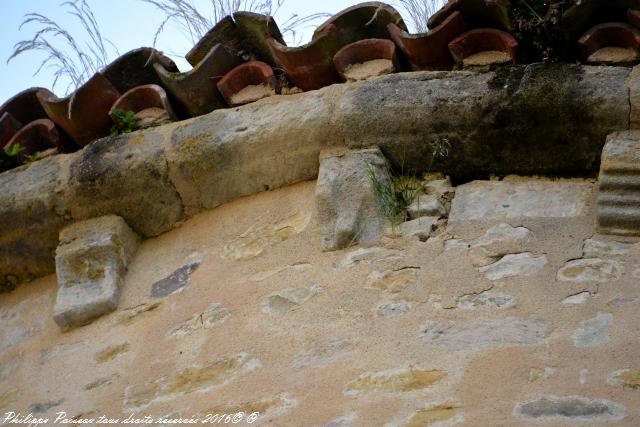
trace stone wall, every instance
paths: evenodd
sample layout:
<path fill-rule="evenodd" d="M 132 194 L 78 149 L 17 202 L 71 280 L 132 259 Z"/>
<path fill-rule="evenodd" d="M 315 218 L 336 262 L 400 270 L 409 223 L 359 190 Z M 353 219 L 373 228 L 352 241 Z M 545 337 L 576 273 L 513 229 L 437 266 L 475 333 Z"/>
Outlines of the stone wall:
<path fill-rule="evenodd" d="M 164 416 L 204 419 L 208 413 L 260 413 L 253 425 L 288 426 L 446 426 L 601 425 L 639 426 L 639 303 L 637 285 L 640 245 L 637 239 L 595 236 L 595 181 L 587 179 L 558 180 L 509 177 L 501 181 L 477 181 L 456 187 L 448 223 L 440 223 L 428 239 L 390 233 L 371 246 L 356 246 L 331 252 L 322 251 L 314 180 L 235 200 L 187 218 L 179 227 L 143 241 L 124 276 L 118 309 L 85 326 L 62 332 L 52 317 L 56 296 L 56 277 L 49 274 L 0 298 L 0 413 L 12 411 L 54 420 L 58 411 L 79 419 L 153 417 L 152 425 L 169 425 L 155 419 Z M 236 425 L 249 425 L 246 418 Z"/>
<path fill-rule="evenodd" d="M 627 68 L 559 65 L 541 66 L 536 64 L 484 73 L 464 72 L 422 72 L 397 74 L 361 83 L 338 85 L 298 95 L 273 97 L 239 108 L 217 110 L 205 116 L 123 136 L 102 139 L 73 154 L 55 156 L 0 174 L 0 283 L 5 290 L 53 271 L 59 229 L 72 222 L 110 214 L 120 215 L 142 237 L 158 236 L 195 214 L 243 196 L 317 177 L 319 152 L 326 146 L 366 147 L 377 144 L 396 168 L 423 172 L 432 162 L 432 143 L 445 140 L 453 146 L 444 162 L 435 162 L 433 168 L 450 174 L 459 181 L 496 174 L 519 173 L 523 174 L 596 175 L 601 149 L 609 132 L 629 129 L 631 110 Z"/>

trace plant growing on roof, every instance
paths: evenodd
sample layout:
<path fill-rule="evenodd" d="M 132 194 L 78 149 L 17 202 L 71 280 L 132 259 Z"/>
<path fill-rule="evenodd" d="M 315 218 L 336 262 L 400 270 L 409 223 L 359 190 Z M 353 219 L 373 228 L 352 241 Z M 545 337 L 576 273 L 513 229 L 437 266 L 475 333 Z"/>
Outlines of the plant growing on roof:
<path fill-rule="evenodd" d="M 86 0 L 63 1 L 60 6 L 68 9 L 67 13 L 75 17 L 80 23 L 85 33 L 83 38 L 87 41 L 82 45 L 80 40 L 56 22 L 48 17 L 38 13 L 29 13 L 25 15 L 18 29 L 35 24 L 35 31 L 30 39 L 22 40 L 15 44 L 13 54 L 7 59 L 7 63 L 21 55 L 32 52 L 43 52 L 46 56 L 34 74 L 39 74 L 44 68 L 53 69 L 54 80 L 52 85 L 53 89 L 61 79 L 70 80 L 64 91 L 69 93 L 80 86 L 94 74 L 109 64 L 111 54 L 120 55 L 114 44 L 102 36 L 97 20 Z"/>
<path fill-rule="evenodd" d="M 444 0 L 397 0 L 392 3 L 406 12 L 409 18 L 407 22 L 414 32 L 421 33 L 425 33 L 428 31 L 427 24 L 428 18 L 443 6 L 446 1 Z"/>
<path fill-rule="evenodd" d="M 20 144 L 14 144 L 9 147 L 4 147 L 0 152 L 0 170 L 4 170 L 9 169 L 18 165 L 17 158 L 18 154 L 24 151 L 25 147 L 20 146 Z"/>
<path fill-rule="evenodd" d="M 174 22 L 189 39 L 193 45 L 200 39 L 218 22 L 226 16 L 239 11 L 247 11 L 272 16 L 278 12 L 285 0 L 210 0 L 208 12 L 196 6 L 192 0 L 139 0 L 145 3 L 152 5 L 165 15 L 155 34 L 153 43 L 155 47 L 158 38 L 168 23 Z M 301 26 L 308 25 L 317 19 L 329 16 L 325 13 L 316 13 L 301 17 L 294 13 L 286 20 L 281 28 L 282 34 L 289 37 L 295 43 L 298 37 L 298 30 Z"/>
<path fill-rule="evenodd" d="M 111 129 L 111 135 L 118 135 L 124 133 L 128 133 L 140 129 L 139 121 L 136 117 L 134 111 L 127 110 L 127 111 L 115 107 L 112 111 L 115 123 Z"/>

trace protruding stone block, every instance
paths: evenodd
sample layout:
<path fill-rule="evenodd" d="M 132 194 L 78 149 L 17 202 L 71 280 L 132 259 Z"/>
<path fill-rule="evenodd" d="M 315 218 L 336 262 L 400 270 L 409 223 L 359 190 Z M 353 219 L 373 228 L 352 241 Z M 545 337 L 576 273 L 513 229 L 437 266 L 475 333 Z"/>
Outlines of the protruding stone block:
<path fill-rule="evenodd" d="M 640 235 L 640 162 L 640 131 L 628 131 L 609 135 L 603 151 L 599 179 L 599 190 L 597 200 L 597 222 L 599 231 L 605 234 L 628 235 Z"/>
<path fill-rule="evenodd" d="M 54 320 L 63 330 L 87 324 L 99 317 L 116 309 L 120 294 L 120 287 L 127 267 L 139 244 L 139 238 L 130 228 L 121 217 L 110 215 L 79 222 L 65 228 L 60 233 L 60 243 L 56 251 L 56 271 L 59 288 L 54 309 Z"/>
<path fill-rule="evenodd" d="M 372 173 L 382 185 L 389 185 L 388 163 L 378 148 L 348 151 L 330 151 L 322 153 L 320 157 L 320 167 L 316 190 L 316 202 L 321 232 L 321 244 L 323 250 L 337 250 L 355 243 L 370 243 L 376 240 L 383 234 L 386 220 L 382 203 L 375 194 L 372 178 Z"/>

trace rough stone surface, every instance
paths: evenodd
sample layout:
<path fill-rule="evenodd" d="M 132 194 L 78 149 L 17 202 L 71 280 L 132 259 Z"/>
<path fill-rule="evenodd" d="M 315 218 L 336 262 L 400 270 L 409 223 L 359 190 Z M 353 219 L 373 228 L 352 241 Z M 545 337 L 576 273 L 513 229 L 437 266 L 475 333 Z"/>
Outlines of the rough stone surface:
<path fill-rule="evenodd" d="M 520 253 L 527 250 L 533 234 L 526 227 L 514 227 L 505 223 L 501 223 L 491 228 L 481 237 L 468 243 L 470 248 L 469 255 L 476 267 L 482 267 L 490 264 L 496 261 L 501 257 L 510 254 Z"/>
<path fill-rule="evenodd" d="M 183 394 L 187 394 L 195 392 L 203 392 L 225 384 L 260 367 L 260 361 L 245 353 L 240 353 L 235 355 L 215 360 L 203 366 L 191 366 L 177 371 L 173 374 L 161 377 L 150 383 L 140 384 L 134 384 L 127 387 L 125 394 L 125 405 L 129 408 L 134 409 L 146 407 L 157 399 L 171 399 Z"/>
<path fill-rule="evenodd" d="M 564 304 L 573 305 L 577 305 L 586 303 L 591 296 L 591 293 L 587 291 L 583 291 L 574 295 L 569 296 L 564 299 L 563 299 L 562 303 Z"/>
<path fill-rule="evenodd" d="M 637 162 L 640 157 L 640 130 L 615 133 L 608 136 L 602 152 L 602 159 L 600 167 L 598 195 L 597 200 L 597 223 L 599 231 L 604 234 L 625 235 L 640 235 L 640 211 L 638 203 L 640 183 L 640 167 Z"/>
<path fill-rule="evenodd" d="M 134 230 L 146 238 L 168 231 L 186 217 L 247 195 L 317 177 L 320 151 L 328 146 L 345 145 L 354 150 L 378 145 L 394 167 L 421 172 L 430 165 L 432 143 L 447 140 L 453 146 L 448 156 L 435 162 L 433 169 L 449 173 L 457 181 L 495 173 L 582 175 L 596 171 L 605 135 L 629 128 L 629 91 L 624 83 L 630 72 L 627 68 L 537 64 L 482 73 L 467 72 L 431 72 L 399 73 L 364 82 L 332 86 L 316 91 L 290 96 L 273 96 L 242 107 L 218 110 L 195 119 L 95 141 L 77 153 L 52 157 L 1 174 L 0 217 L 0 278 L 6 288 L 53 272 L 57 232 L 70 222 L 108 214 L 121 215 Z"/>
<path fill-rule="evenodd" d="M 329 102 L 325 97 L 332 96 L 325 91 L 307 95 L 279 99 L 275 102 L 269 102 L 273 97 L 239 108 L 218 110 L 178 126 L 173 132 L 170 147 L 166 153 L 170 176 L 183 201 L 188 215 L 214 207 L 239 197 L 315 178 L 318 174 L 320 150 L 337 142 Z"/>
<path fill-rule="evenodd" d="M 639 389 L 634 388 L 640 350 L 640 315 L 638 247 L 623 254 L 598 257 L 625 265 L 619 279 L 605 283 L 558 281 L 556 273 L 567 261 L 582 258 L 585 240 L 611 241 L 606 236 L 594 236 L 595 210 L 592 206 L 584 217 L 558 218 L 526 218 L 507 221 L 513 228 L 524 227 L 533 235 L 526 251 L 546 255 L 548 264 L 536 274 L 492 282 L 474 267 L 467 246 L 504 220 L 477 221 L 464 232 L 453 231 L 444 221 L 425 242 L 416 238 L 384 237 L 372 248 L 356 247 L 333 252 L 321 251 L 317 216 L 312 214 L 303 232 L 263 245 L 273 231 L 250 234 L 230 252 L 225 248 L 249 230 L 292 226 L 291 216 L 314 212 L 316 183 L 311 181 L 238 199 L 188 219 L 179 227 L 142 243 L 129 265 L 117 311 L 83 327 L 62 334 L 50 315 L 56 298 L 56 275 L 41 278 L 0 297 L 0 408 L 25 414 L 30 406 L 65 400 L 45 414 L 49 417 L 62 410 L 70 417 L 154 417 L 154 425 L 181 425 L 157 419 L 202 416 L 211 411 L 258 410 L 261 414 L 253 425 L 270 426 L 359 426 L 485 426 L 516 427 L 539 425 L 551 427 L 619 425 L 633 427 L 640 426 Z M 580 395 L 591 401 L 606 399 L 627 410 L 621 420 L 582 420 L 562 416 L 529 418 L 514 414 L 514 407 L 551 395 L 565 397 Z M 264 302 L 285 289 L 309 288 L 317 282 L 323 290 L 283 315 L 263 313 Z M 599 313 L 611 313 L 607 342 L 593 347 L 575 347 L 572 334 L 586 321 L 597 317 Z M 150 297 L 151 285 L 197 258 L 201 263 L 181 291 L 159 299 Z M 447 372 L 447 376 L 424 388 L 402 390 L 401 385 L 411 383 L 407 370 Z M 388 287 L 395 275 L 388 273 L 387 290 L 368 286 L 372 274 L 408 270 L 406 285 Z M 367 376 L 371 391 L 344 395 L 347 384 Z M 591 295 L 581 304 L 562 304 L 566 298 L 585 292 Z M 237 258 L 224 253 L 251 253 L 252 244 L 260 244 L 261 254 Z M 379 306 L 389 314 L 404 309 L 405 302 L 411 310 L 400 315 L 380 316 Z M 430 340 L 422 332 L 434 322 Z M 635 243 L 633 238 L 615 238 L 620 243 Z M 234 357 L 241 352 L 252 356 L 239 360 Z M 385 384 L 379 373 L 390 374 Z M 262 367 L 251 369 L 258 358 Z"/>
<path fill-rule="evenodd" d="M 134 231 L 145 237 L 156 236 L 173 228 L 176 223 L 184 218 L 183 206 L 180 196 L 169 179 L 169 172 L 163 149 L 166 138 L 165 133 L 153 130 L 111 138 L 105 138 L 95 142 L 71 156 L 67 185 L 61 188 L 61 196 L 64 200 L 72 217 L 77 220 L 81 220 L 111 214 L 121 216 Z"/>
<path fill-rule="evenodd" d="M 246 415 L 257 413 L 264 417 L 274 417 L 285 413 L 298 404 L 297 400 L 293 399 L 285 392 L 276 396 L 234 404 L 230 404 L 211 407 L 199 413 L 199 419 L 203 419 L 210 414 L 234 414 L 243 413 Z"/>
<path fill-rule="evenodd" d="M 407 212 L 410 218 L 415 219 L 421 217 L 441 217 L 446 215 L 446 209 L 440 200 L 439 196 L 432 194 L 420 195 L 407 209 Z"/>
<path fill-rule="evenodd" d="M 479 271 L 484 274 L 487 279 L 492 280 L 499 280 L 512 277 L 524 275 L 530 275 L 538 273 L 547 263 L 547 259 L 545 255 L 537 255 L 526 253 L 506 255 L 498 261 L 492 264 L 480 268 Z"/>
<path fill-rule="evenodd" d="M 116 309 L 120 295 L 120 291 L 126 269 L 139 244 L 139 238 L 129 227 L 121 217 L 111 215 L 79 222 L 66 228 L 60 232 L 60 244 L 56 251 L 56 273 L 59 287 L 54 310 L 54 320 L 63 329 L 85 325 L 97 318 Z"/>
<path fill-rule="evenodd" d="M 477 181 L 457 187 L 449 218 L 450 224 L 472 220 L 486 220 L 490 219 L 501 220 L 535 217 L 542 218 L 562 218 L 583 216 L 588 213 L 592 188 L 591 183 L 576 181 Z"/>
<path fill-rule="evenodd" d="M 398 316 L 406 313 L 411 310 L 411 305 L 405 301 L 397 301 L 399 302 L 387 303 L 383 303 L 379 305 L 377 309 L 377 313 L 381 316 Z"/>
<path fill-rule="evenodd" d="M 269 297 L 264 303 L 263 311 L 269 314 L 274 314 L 281 315 L 297 309 L 302 304 L 322 291 L 322 288 L 317 284 L 313 284 L 308 287 L 298 288 L 287 288 Z"/>
<path fill-rule="evenodd" d="M 407 287 L 416 282 L 419 269 L 409 267 L 396 270 L 374 271 L 367 277 L 367 287 L 384 291 L 391 293 L 398 293 Z"/>
<path fill-rule="evenodd" d="M 458 325 L 449 323 L 429 322 L 423 329 L 423 338 L 426 343 L 445 347 L 451 350 L 478 349 L 496 346 L 512 345 L 540 345 L 551 330 L 551 322 L 544 320 L 532 320 L 509 317 L 508 318 L 486 321 L 480 321 L 476 323 L 465 325 Z"/>
<path fill-rule="evenodd" d="M 630 94 L 630 122 L 629 129 L 640 129 L 640 66 L 635 66 L 632 70 L 626 81 Z"/>
<path fill-rule="evenodd" d="M 177 292 L 179 292 L 189 283 L 191 274 L 195 272 L 200 265 L 200 261 L 193 261 L 182 266 L 166 277 L 152 284 L 150 294 L 151 298 L 163 298 Z"/>
<path fill-rule="evenodd" d="M 55 156 L 0 174 L 0 187 L 3 191 L 0 195 L 0 275 L 0 291 L 12 290 L 18 283 L 55 272 L 55 250 L 58 244 L 58 231 L 72 221 L 70 214 L 57 193 L 58 188 L 64 184 L 65 169 L 68 168 L 68 158 L 64 156 Z"/>
<path fill-rule="evenodd" d="M 504 294 L 494 295 L 488 292 L 481 292 L 483 293 L 466 295 L 458 299 L 457 303 L 457 307 L 466 310 L 471 310 L 484 307 L 502 309 L 510 307 L 516 304 L 516 300 L 513 296 Z"/>
<path fill-rule="evenodd" d="M 404 392 L 424 389 L 429 387 L 447 376 L 447 372 L 439 370 L 428 370 L 413 368 L 402 368 L 394 370 L 381 372 L 369 372 L 363 374 L 346 385 L 344 392 L 347 395 L 362 395 L 377 392 Z"/>
<path fill-rule="evenodd" d="M 635 243 L 626 243 L 614 241 L 608 241 L 592 238 L 584 241 L 583 250 L 583 257 L 586 258 L 611 257 L 619 256 L 627 254 L 631 249 L 635 247 Z"/>
<path fill-rule="evenodd" d="M 361 263 L 370 264 L 385 261 L 390 261 L 399 260 L 405 257 L 405 253 L 403 251 L 395 249 L 388 249 L 380 247 L 373 247 L 369 248 L 360 248 L 353 250 L 346 254 L 340 265 L 343 268 L 349 268 Z"/>
<path fill-rule="evenodd" d="M 525 418 L 545 420 L 546 419 L 554 419 L 584 421 L 600 421 L 619 420 L 625 417 L 625 408 L 612 402 L 605 400 L 594 400 L 579 396 L 546 396 L 539 399 L 517 405 L 514 409 L 514 414 L 521 417 Z"/>
<path fill-rule="evenodd" d="M 220 304 L 217 303 L 212 305 L 203 312 L 196 315 L 183 323 L 168 334 L 171 336 L 182 336 L 189 335 L 201 329 L 209 329 L 227 319 L 230 314 L 229 310 L 225 308 Z"/>
<path fill-rule="evenodd" d="M 446 73 L 398 74 L 379 78 L 373 81 L 345 87 L 345 92 L 337 104 L 340 123 L 346 144 L 351 148 L 361 148 L 373 144 L 379 146 L 394 166 L 420 172 L 428 168 L 432 142 L 448 139 L 454 148 L 447 157 L 434 163 L 433 169 L 449 173 L 454 179 L 467 179 L 485 173 L 505 174 L 509 173 L 577 175 L 597 171 L 600 153 L 606 136 L 612 132 L 629 128 L 629 92 L 624 82 L 631 72 L 625 68 L 591 67 L 568 65 L 533 64 L 521 67 L 509 67 L 490 73 L 457 72 Z"/>
<path fill-rule="evenodd" d="M 438 223 L 438 217 L 425 216 L 416 219 L 404 222 L 400 224 L 399 231 L 402 236 L 413 236 L 417 237 L 422 241 L 426 241 L 432 234 Z"/>
<path fill-rule="evenodd" d="M 283 242 L 289 239 L 303 231 L 309 223 L 311 216 L 311 212 L 296 212 L 295 214 L 275 223 L 254 225 L 227 244 L 224 248 L 222 256 L 223 258 L 236 260 L 253 257 L 259 255 L 267 248 Z"/>
<path fill-rule="evenodd" d="M 580 326 L 575 330 L 572 337 L 575 347 L 595 347 L 607 343 L 609 340 L 609 333 L 613 317 L 611 313 L 600 313 L 594 318 L 581 322 Z"/>
<path fill-rule="evenodd" d="M 607 380 L 609 384 L 616 385 L 620 385 L 624 387 L 636 390 L 640 389 L 640 369 L 624 369 L 613 372 L 609 375 Z"/>
<path fill-rule="evenodd" d="M 438 405 L 431 407 L 417 410 L 411 416 L 404 425 L 404 427 L 419 427 L 435 425 L 438 423 L 453 419 L 459 411 L 459 409 L 452 405 Z"/>
<path fill-rule="evenodd" d="M 588 258 L 569 261 L 562 267 L 558 270 L 557 277 L 559 281 L 578 282 L 606 282 L 618 279 L 622 273 L 622 265 L 619 261 L 611 260 L 605 260 L 598 258 Z"/>
<path fill-rule="evenodd" d="M 377 148 L 351 151 L 326 152 L 321 155 L 316 191 L 316 204 L 321 230 L 321 245 L 324 250 L 335 250 L 347 247 L 356 243 L 373 243 L 382 235 L 387 222 L 385 217 L 383 203 L 375 193 L 372 173 L 381 186 L 391 186 L 387 161 Z"/>

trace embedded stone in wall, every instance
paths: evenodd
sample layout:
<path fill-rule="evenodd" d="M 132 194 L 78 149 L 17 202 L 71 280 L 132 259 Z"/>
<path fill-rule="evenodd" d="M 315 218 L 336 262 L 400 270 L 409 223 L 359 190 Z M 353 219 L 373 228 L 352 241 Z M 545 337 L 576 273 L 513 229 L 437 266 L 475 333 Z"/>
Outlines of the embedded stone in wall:
<path fill-rule="evenodd" d="M 486 291 L 478 294 L 471 294 L 460 297 L 457 301 L 457 307 L 466 310 L 471 310 L 483 307 L 502 309 L 514 306 L 516 304 L 516 300 L 514 296 L 504 294 L 500 295 L 493 295 Z"/>
<path fill-rule="evenodd" d="M 286 392 L 272 397 L 247 401 L 236 404 L 230 404 L 211 407 L 198 413 L 201 420 L 209 414 L 234 414 L 243 413 L 248 416 L 254 413 L 259 413 L 259 418 L 273 417 L 281 415 L 287 412 L 298 404 L 297 400 L 293 399 Z"/>
<path fill-rule="evenodd" d="M 124 343 L 107 347 L 95 354 L 94 359 L 98 364 L 104 363 L 112 360 L 124 353 L 128 352 L 130 347 L 129 343 L 126 342 Z"/>
<path fill-rule="evenodd" d="M 320 343 L 314 348 L 306 352 L 301 353 L 295 356 L 293 365 L 295 368 L 312 367 L 318 367 L 325 366 L 349 354 L 353 349 L 354 345 L 354 341 L 350 339 L 342 337 L 333 337 L 325 341 Z"/>
<path fill-rule="evenodd" d="M 351 413 L 335 418 L 329 422 L 323 425 L 322 427 L 351 427 L 358 417 L 358 414 L 355 412 L 351 412 Z"/>
<path fill-rule="evenodd" d="M 534 345 L 541 344 L 551 331 L 551 322 L 540 319 L 533 320 L 513 317 L 508 317 L 503 319 L 483 320 L 468 325 L 458 325 L 454 323 L 443 323 L 430 321 L 422 330 L 424 341 L 429 344 L 442 346 L 451 350 L 478 349 L 503 346 L 526 345 Z"/>
<path fill-rule="evenodd" d="M 547 259 L 545 255 L 535 255 L 530 253 L 508 254 L 498 261 L 485 267 L 481 267 L 479 271 L 484 274 L 487 279 L 492 280 L 499 280 L 511 277 L 520 276 L 527 276 L 532 275 L 540 271 L 547 263 Z"/>
<path fill-rule="evenodd" d="M 377 308 L 378 315 L 385 317 L 403 315 L 411 310 L 411 305 L 405 301 L 399 301 L 395 302 L 389 302 L 380 304 Z"/>
<path fill-rule="evenodd" d="M 412 391 L 425 389 L 430 387 L 447 376 L 447 372 L 440 370 L 428 370 L 413 368 L 402 368 L 393 370 L 380 372 L 371 372 L 365 373 L 349 383 L 344 390 L 345 395 L 362 395 L 374 392 L 383 392 L 387 393 Z"/>
<path fill-rule="evenodd" d="M 528 376 L 528 381 L 531 383 L 541 380 L 545 380 L 550 378 L 555 373 L 556 369 L 551 367 L 545 367 L 544 369 L 534 368 L 530 368 Z"/>
<path fill-rule="evenodd" d="M 97 379 L 86 384 L 83 388 L 83 389 L 87 391 L 99 388 L 110 384 L 114 382 L 113 381 L 119 377 L 117 374 L 114 374 L 108 377 L 103 377 L 97 378 Z"/>
<path fill-rule="evenodd" d="M 615 298 L 608 302 L 609 305 L 617 306 L 621 306 L 638 304 L 640 303 L 640 299 L 636 298 Z"/>
<path fill-rule="evenodd" d="M 402 236 L 413 236 L 418 237 L 420 241 L 426 241 L 431 236 L 438 223 L 438 217 L 421 217 L 413 220 L 404 222 L 400 224 L 399 231 Z M 390 234 L 394 235 L 392 229 Z"/>
<path fill-rule="evenodd" d="M 407 209 L 407 212 L 410 218 L 415 219 L 421 217 L 441 217 L 446 215 L 446 211 L 445 207 L 442 203 L 439 196 L 435 194 L 427 194 L 419 196 Z"/>
<path fill-rule="evenodd" d="M 388 169 L 388 163 L 378 148 L 373 149 L 332 151 L 323 152 L 320 157 L 320 166 L 316 189 L 316 203 L 321 236 L 321 245 L 323 250 L 335 250 L 347 247 L 356 243 L 373 243 L 383 234 L 387 221 L 385 216 L 383 203 L 376 194 L 373 177 L 383 186 L 391 185 Z"/>
<path fill-rule="evenodd" d="M 60 406 L 64 401 L 64 399 L 59 399 L 57 400 L 44 402 L 34 403 L 28 407 L 28 412 L 36 414 L 41 414 L 45 413 L 50 409 Z"/>
<path fill-rule="evenodd" d="M 619 279 L 622 273 L 622 263 L 612 260 L 605 260 L 597 258 L 590 258 L 588 259 L 580 259 L 567 262 L 564 266 L 560 268 L 557 274 L 557 279 L 561 281 L 578 282 L 605 282 Z"/>
<path fill-rule="evenodd" d="M 581 348 L 588 347 L 595 347 L 609 342 L 609 334 L 611 323 L 613 320 L 613 315 L 609 313 L 599 313 L 597 316 L 591 319 L 583 321 L 580 325 L 574 332 L 572 338 L 573 338 L 574 346 Z"/>
<path fill-rule="evenodd" d="M 502 220 L 522 218 L 568 218 L 582 216 L 588 214 L 592 188 L 592 184 L 585 181 L 559 181 L 530 180 L 526 181 L 475 181 L 457 187 L 449 218 L 449 224 L 453 225 L 470 220 Z"/>
<path fill-rule="evenodd" d="M 526 227 L 514 227 L 505 223 L 501 223 L 487 230 L 484 235 L 468 243 L 470 248 L 469 254 L 475 267 L 482 267 L 490 264 L 496 261 L 501 257 L 508 254 L 516 254 L 527 250 L 532 238 L 532 233 Z"/>
<path fill-rule="evenodd" d="M 421 427 L 433 425 L 453 418 L 459 412 L 459 408 L 452 405 L 448 405 L 438 405 L 431 407 L 416 410 L 402 427 Z"/>
<path fill-rule="evenodd" d="M 120 217 L 111 215 L 79 222 L 67 227 L 60 232 L 60 243 L 56 252 L 56 273 L 59 287 L 54 310 L 54 320 L 63 329 L 85 325 L 97 318 L 116 309 L 119 300 L 120 290 L 126 269 L 139 245 L 139 238 Z"/>
<path fill-rule="evenodd" d="M 590 399 L 579 396 L 544 396 L 544 397 L 524 403 L 517 404 L 514 410 L 514 415 L 527 419 L 552 420 L 597 421 L 620 420 L 624 418 L 625 414 L 625 408 L 608 400 L 602 400 Z"/>
<path fill-rule="evenodd" d="M 302 232 L 310 222 L 311 216 L 311 212 L 298 212 L 293 215 L 278 222 L 273 224 L 255 225 L 233 240 L 228 244 L 224 246 L 222 257 L 226 259 L 238 260 L 253 257 L 259 255 L 267 248 L 285 241 Z"/>
<path fill-rule="evenodd" d="M 571 305 L 577 305 L 586 303 L 586 301 L 590 298 L 591 294 L 589 291 L 584 291 L 579 293 L 572 295 L 569 296 L 564 299 L 563 298 L 562 304 Z"/>
<path fill-rule="evenodd" d="M 636 390 L 640 390 L 640 369 L 623 369 L 611 373 L 608 377 L 607 382 L 612 385 L 620 385 L 624 387 Z"/>
<path fill-rule="evenodd" d="M 376 263 L 384 261 L 394 261 L 403 259 L 406 255 L 404 251 L 379 247 L 372 247 L 368 248 L 360 248 L 353 250 L 346 254 L 340 265 L 341 268 L 349 268 L 361 263 L 368 264 Z"/>
<path fill-rule="evenodd" d="M 370 274 L 367 280 L 367 287 L 380 290 L 386 291 L 390 293 L 396 293 L 400 292 L 407 287 L 416 282 L 419 268 L 409 267 L 405 267 L 397 270 L 375 271 Z"/>
<path fill-rule="evenodd" d="M 57 345 L 47 349 L 41 351 L 40 356 L 40 364 L 45 364 L 50 360 L 54 358 L 62 356 L 71 354 L 76 352 L 83 348 L 85 344 L 84 342 L 73 342 L 75 343 L 61 344 Z"/>
<path fill-rule="evenodd" d="M 216 303 L 210 306 L 208 309 L 201 313 L 196 315 L 173 330 L 168 334 L 171 336 L 182 336 L 190 334 L 201 329 L 210 329 L 215 324 L 223 322 L 230 314 L 229 310 Z"/>
<path fill-rule="evenodd" d="M 240 353 L 233 356 L 227 357 L 213 361 L 203 366 L 196 365 L 179 370 L 173 374 L 161 377 L 152 382 L 130 385 L 125 389 L 125 406 L 130 409 L 139 409 L 147 406 L 156 399 L 168 400 L 180 395 L 195 392 L 204 392 L 227 383 L 260 367 L 260 361 L 245 353 Z"/>
<path fill-rule="evenodd" d="M 595 238 L 585 239 L 583 246 L 583 258 L 593 258 L 625 255 L 627 253 L 636 245 L 632 243 L 626 243 L 614 241 L 606 241 Z"/>
<path fill-rule="evenodd" d="M 133 307 L 123 309 L 117 319 L 117 324 L 127 326 L 133 323 L 139 319 L 154 311 L 161 306 L 161 302 L 155 302 L 153 303 L 143 303 Z"/>
<path fill-rule="evenodd" d="M 18 396 L 18 392 L 15 390 L 14 390 L 6 392 L 0 393 L 0 410 L 2 410 L 9 409 L 11 406 L 16 400 Z"/>
<path fill-rule="evenodd" d="M 285 314 L 298 308 L 302 304 L 323 290 L 318 284 L 313 284 L 308 287 L 298 288 L 288 288 L 280 291 L 266 299 L 263 304 L 263 312 L 270 314 Z"/>
<path fill-rule="evenodd" d="M 162 298 L 181 291 L 187 286 L 190 280 L 191 274 L 197 270 L 201 262 L 197 260 L 188 263 L 180 267 L 168 276 L 152 284 L 150 295 L 153 298 Z"/>
<path fill-rule="evenodd" d="M 597 223 L 599 231 L 604 234 L 627 235 L 640 235 L 640 212 L 638 202 L 640 183 L 640 167 L 638 161 L 640 157 L 640 131 L 630 131 L 613 133 L 607 137 L 607 141 L 602 151 L 599 178 L 599 184 L 597 200 Z"/>

